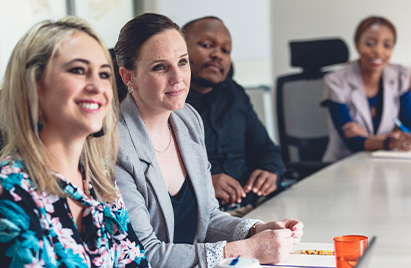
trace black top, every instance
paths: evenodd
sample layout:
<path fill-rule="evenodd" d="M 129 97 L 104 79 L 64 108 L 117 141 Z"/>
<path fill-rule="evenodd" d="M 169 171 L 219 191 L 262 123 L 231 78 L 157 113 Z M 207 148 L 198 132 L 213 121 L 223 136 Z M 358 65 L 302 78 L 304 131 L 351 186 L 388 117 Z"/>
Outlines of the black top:
<path fill-rule="evenodd" d="M 177 194 L 173 196 L 170 195 L 174 213 L 174 238 L 173 243 L 180 243 L 193 244 L 194 240 L 195 230 L 197 215 L 197 202 L 191 180 L 187 177 L 184 182 L 181 188 Z"/>
<path fill-rule="evenodd" d="M 191 89 L 188 95 L 187 102 L 193 106 L 199 113 L 203 121 L 205 130 L 205 139 L 208 157 L 211 164 L 211 173 L 214 174 L 224 173 L 236 179 L 244 186 L 247 183 L 250 173 L 256 169 L 263 169 L 274 173 L 278 175 L 277 186 L 279 189 L 280 177 L 283 171 L 283 164 L 281 156 L 280 148 L 271 141 L 265 128 L 259 120 L 244 89 L 232 80 L 228 78 L 222 83 L 207 94 L 203 94 Z M 241 205 L 245 205 L 248 202 L 244 199 Z"/>

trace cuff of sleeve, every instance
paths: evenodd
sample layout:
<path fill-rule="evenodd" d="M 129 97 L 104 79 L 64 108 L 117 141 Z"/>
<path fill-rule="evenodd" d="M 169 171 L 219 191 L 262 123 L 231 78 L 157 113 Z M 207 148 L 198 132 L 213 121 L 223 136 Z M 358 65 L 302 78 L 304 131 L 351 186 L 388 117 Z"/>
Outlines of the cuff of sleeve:
<path fill-rule="evenodd" d="M 225 247 L 227 242 L 225 241 L 219 241 L 221 242 L 213 243 L 206 243 L 205 245 L 207 261 L 207 268 L 215 268 L 218 262 L 224 259 L 224 255 Z"/>
<path fill-rule="evenodd" d="M 263 223 L 262 221 L 254 219 L 245 219 L 236 225 L 233 236 L 233 241 L 245 239 L 250 229 L 254 224 L 259 223 Z"/>

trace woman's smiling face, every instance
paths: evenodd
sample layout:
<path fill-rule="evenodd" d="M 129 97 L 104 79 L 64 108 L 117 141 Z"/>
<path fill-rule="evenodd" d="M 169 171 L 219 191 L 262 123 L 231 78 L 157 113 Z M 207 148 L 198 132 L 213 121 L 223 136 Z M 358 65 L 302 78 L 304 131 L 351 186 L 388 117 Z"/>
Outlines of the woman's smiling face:
<path fill-rule="evenodd" d="M 359 40 L 356 44 L 357 51 L 360 55 L 360 61 L 362 70 L 366 72 L 382 72 L 383 68 L 388 64 L 395 44 L 394 35 L 392 31 L 386 26 L 378 24 L 374 24 L 369 27 L 361 36 Z"/>
<path fill-rule="evenodd" d="M 85 136 L 98 131 L 102 128 L 103 120 L 111 104 L 113 93 L 110 77 L 112 74 L 112 69 L 108 63 L 102 47 L 97 40 L 85 33 L 81 32 L 72 35 L 62 41 L 58 46 L 55 56 L 50 60 L 42 77 L 37 86 L 38 90 L 39 102 L 43 127 L 41 135 L 49 134 L 62 136 L 75 135 Z"/>

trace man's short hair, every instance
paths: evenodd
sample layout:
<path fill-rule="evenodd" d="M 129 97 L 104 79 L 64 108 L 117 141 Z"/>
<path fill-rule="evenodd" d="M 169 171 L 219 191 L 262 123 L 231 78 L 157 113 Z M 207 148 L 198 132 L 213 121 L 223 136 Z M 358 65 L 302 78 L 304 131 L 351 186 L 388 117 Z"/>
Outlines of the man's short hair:
<path fill-rule="evenodd" d="M 194 24 L 199 21 L 208 19 L 212 19 L 217 20 L 223 23 L 224 23 L 221 19 L 215 16 L 203 16 L 205 17 L 198 18 L 190 21 L 185 24 L 181 29 L 181 30 L 183 34 L 187 41 L 187 38 Z"/>

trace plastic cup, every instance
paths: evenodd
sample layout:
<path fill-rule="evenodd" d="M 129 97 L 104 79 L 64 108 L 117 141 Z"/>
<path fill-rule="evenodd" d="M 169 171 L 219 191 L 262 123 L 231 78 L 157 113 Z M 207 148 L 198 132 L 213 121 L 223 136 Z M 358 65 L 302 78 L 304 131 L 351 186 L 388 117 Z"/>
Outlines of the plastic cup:
<path fill-rule="evenodd" d="M 367 236 L 359 235 L 345 235 L 339 236 L 334 238 L 334 242 L 336 261 L 336 268 L 350 268 L 355 267 L 359 259 L 363 254 L 368 245 L 368 240 Z"/>
<path fill-rule="evenodd" d="M 257 259 L 253 258 L 239 257 L 238 262 L 234 265 L 230 265 L 233 259 L 237 259 L 235 258 L 230 258 L 224 259 L 218 263 L 216 267 L 219 268 L 261 268 L 259 261 Z"/>

